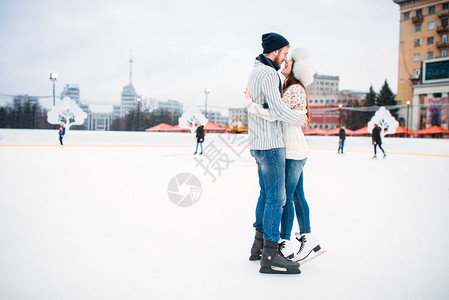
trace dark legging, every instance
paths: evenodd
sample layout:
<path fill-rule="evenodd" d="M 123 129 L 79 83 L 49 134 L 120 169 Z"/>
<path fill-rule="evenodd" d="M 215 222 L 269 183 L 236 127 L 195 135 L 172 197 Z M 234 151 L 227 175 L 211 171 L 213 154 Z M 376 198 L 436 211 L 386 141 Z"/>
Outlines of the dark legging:
<path fill-rule="evenodd" d="M 60 146 L 61 145 L 63 145 L 62 139 L 63 141 L 63 135 L 59 135 Z"/>
<path fill-rule="evenodd" d="M 385 152 L 381 145 L 380 144 L 378 145 L 378 144 L 374 144 L 374 154 L 377 155 L 377 150 L 376 152 L 377 146 L 379 146 L 379 147 L 385 155 Z"/>

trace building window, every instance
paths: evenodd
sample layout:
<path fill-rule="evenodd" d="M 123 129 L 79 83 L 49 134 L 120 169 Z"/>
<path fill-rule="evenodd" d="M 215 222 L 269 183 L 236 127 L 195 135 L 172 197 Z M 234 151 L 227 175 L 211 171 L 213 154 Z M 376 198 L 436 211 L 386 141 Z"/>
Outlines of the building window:
<path fill-rule="evenodd" d="M 420 39 L 415 39 L 415 46 L 421 46 L 422 40 Z"/>
<path fill-rule="evenodd" d="M 442 42 L 447 42 L 447 34 L 443 34 L 442 37 Z"/>
<path fill-rule="evenodd" d="M 409 20 L 410 18 L 410 12 L 405 12 L 403 16 L 404 21 L 405 20 Z"/>
<path fill-rule="evenodd" d="M 323 103 L 325 101 L 322 99 L 321 98 L 320 103 Z"/>
<path fill-rule="evenodd" d="M 447 19 L 442 19 L 441 23 L 442 21 L 442 24 L 443 27 L 447 27 L 448 25 L 448 19 L 446 18 Z"/>
<path fill-rule="evenodd" d="M 433 55 L 434 57 L 433 52 L 434 51 L 430 51 L 426 53 L 428 54 L 427 55 L 426 58 L 429 59 L 433 59 Z"/>
<path fill-rule="evenodd" d="M 441 57 L 447 57 L 447 50 L 445 49 L 443 50 L 441 50 Z"/>
<path fill-rule="evenodd" d="M 429 14 L 434 14 L 435 12 L 435 6 L 430 6 L 429 9 Z"/>
<path fill-rule="evenodd" d="M 414 70 L 414 78 L 419 78 L 420 74 L 420 70 L 421 69 L 417 68 L 415 69 Z"/>
<path fill-rule="evenodd" d="M 418 9 L 417 11 L 416 9 L 416 16 L 422 16 L 422 9 Z"/>
<path fill-rule="evenodd" d="M 434 42 L 434 37 L 428 37 L 427 40 L 427 44 L 433 44 Z"/>
<path fill-rule="evenodd" d="M 415 25 L 415 31 L 417 32 L 422 30 L 422 27 L 420 23 L 419 25 Z"/>
<path fill-rule="evenodd" d="M 435 27 L 435 23 L 433 20 L 432 22 L 428 22 L 428 30 L 433 30 Z"/>
<path fill-rule="evenodd" d="M 448 9 L 449 9 L 449 3 L 444 3 L 443 5 L 442 3 L 442 8 L 443 10 Z"/>
<path fill-rule="evenodd" d="M 416 54 L 414 54 L 414 61 L 420 61 L 420 54 L 418 53 Z"/>

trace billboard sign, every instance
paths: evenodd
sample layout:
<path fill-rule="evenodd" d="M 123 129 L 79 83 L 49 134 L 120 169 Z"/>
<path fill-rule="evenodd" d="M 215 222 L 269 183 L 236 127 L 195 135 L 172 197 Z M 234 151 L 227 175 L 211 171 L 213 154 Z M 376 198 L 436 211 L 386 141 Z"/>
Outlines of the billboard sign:
<path fill-rule="evenodd" d="M 441 59 L 435 59 L 423 61 L 423 72 L 422 83 L 426 83 L 449 82 L 449 58 L 445 58 Z"/>

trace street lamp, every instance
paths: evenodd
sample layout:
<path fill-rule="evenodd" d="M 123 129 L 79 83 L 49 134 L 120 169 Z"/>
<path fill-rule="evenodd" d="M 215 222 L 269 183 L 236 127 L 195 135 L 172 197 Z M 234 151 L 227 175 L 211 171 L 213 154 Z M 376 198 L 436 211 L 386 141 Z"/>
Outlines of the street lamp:
<path fill-rule="evenodd" d="M 207 118 L 207 96 L 210 92 L 210 89 L 209 88 L 205 88 L 204 92 L 205 94 L 205 118 Z"/>
<path fill-rule="evenodd" d="M 55 83 L 57 80 L 58 75 L 55 73 L 50 73 L 50 80 L 52 81 L 53 85 L 53 106 L 55 106 Z"/>
<path fill-rule="evenodd" d="M 406 133 L 406 137 L 408 137 L 408 133 L 409 121 L 409 113 L 410 101 L 408 101 L 406 102 L 407 106 L 407 118 Z"/>
<path fill-rule="evenodd" d="M 339 118 L 340 128 L 342 125 L 342 105 L 341 103 L 337 106 L 339 106 Z"/>
<path fill-rule="evenodd" d="M 141 130 L 140 129 L 140 107 L 141 97 L 137 97 L 137 109 L 138 107 L 137 112 L 137 131 Z"/>

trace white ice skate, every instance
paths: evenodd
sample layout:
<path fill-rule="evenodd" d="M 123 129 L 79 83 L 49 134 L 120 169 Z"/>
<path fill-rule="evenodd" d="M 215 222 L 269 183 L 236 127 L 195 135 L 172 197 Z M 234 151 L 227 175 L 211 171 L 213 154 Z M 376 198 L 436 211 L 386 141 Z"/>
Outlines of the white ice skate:
<path fill-rule="evenodd" d="M 300 243 L 300 247 L 293 260 L 300 263 L 300 264 L 304 264 L 313 259 L 326 252 L 326 250 L 321 249 L 321 247 L 316 240 L 311 234 L 303 234 L 295 233 L 297 239 Z"/>
<path fill-rule="evenodd" d="M 282 239 L 280 239 L 278 243 L 279 251 L 282 255 L 284 257 L 288 259 L 293 259 L 295 255 L 294 248 L 290 240 Z"/>

